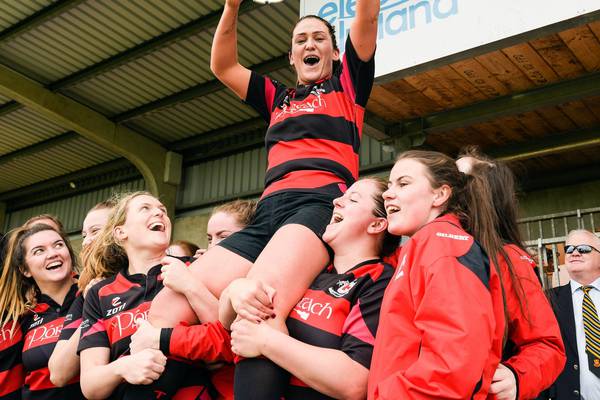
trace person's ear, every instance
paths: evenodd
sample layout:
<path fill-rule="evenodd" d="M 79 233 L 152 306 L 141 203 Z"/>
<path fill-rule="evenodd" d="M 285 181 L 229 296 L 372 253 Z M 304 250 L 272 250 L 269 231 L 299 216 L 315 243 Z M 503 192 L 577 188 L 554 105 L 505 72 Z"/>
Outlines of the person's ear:
<path fill-rule="evenodd" d="M 127 238 L 127 235 L 125 230 L 123 226 L 116 226 L 113 230 L 113 234 L 116 240 L 118 241 L 122 241 Z"/>
<path fill-rule="evenodd" d="M 370 223 L 367 229 L 367 232 L 371 234 L 378 234 L 387 230 L 388 223 L 387 219 L 382 217 L 379 217 Z"/>
<path fill-rule="evenodd" d="M 433 206 L 437 207 L 441 207 L 443 205 L 448 201 L 451 196 L 452 192 L 452 190 L 449 185 L 445 184 L 434 190 L 433 202 Z"/>

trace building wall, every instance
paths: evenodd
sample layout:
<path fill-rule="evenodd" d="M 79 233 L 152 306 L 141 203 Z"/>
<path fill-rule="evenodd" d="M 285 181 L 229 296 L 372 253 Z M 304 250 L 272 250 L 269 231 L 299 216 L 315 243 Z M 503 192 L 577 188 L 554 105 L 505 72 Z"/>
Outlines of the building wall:
<path fill-rule="evenodd" d="M 520 202 L 521 210 L 521 217 L 527 217 L 536 216 L 580 209 L 600 207 L 600 180 L 577 184 L 540 190 L 527 193 L 523 196 Z"/>

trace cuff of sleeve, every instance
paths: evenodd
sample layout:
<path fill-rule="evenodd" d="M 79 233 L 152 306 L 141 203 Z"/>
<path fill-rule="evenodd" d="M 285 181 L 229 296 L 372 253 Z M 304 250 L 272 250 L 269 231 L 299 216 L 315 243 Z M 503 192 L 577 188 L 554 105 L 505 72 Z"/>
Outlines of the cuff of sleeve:
<path fill-rule="evenodd" d="M 507 367 L 513 374 L 515 378 L 516 386 L 516 392 L 515 399 L 519 399 L 520 392 L 519 383 L 519 376 L 514 369 L 510 364 L 504 364 L 503 362 L 503 365 Z"/>
<path fill-rule="evenodd" d="M 159 348 L 161 352 L 165 355 L 169 355 L 170 353 L 170 342 L 173 330 L 173 328 L 162 328 L 160 332 Z"/>

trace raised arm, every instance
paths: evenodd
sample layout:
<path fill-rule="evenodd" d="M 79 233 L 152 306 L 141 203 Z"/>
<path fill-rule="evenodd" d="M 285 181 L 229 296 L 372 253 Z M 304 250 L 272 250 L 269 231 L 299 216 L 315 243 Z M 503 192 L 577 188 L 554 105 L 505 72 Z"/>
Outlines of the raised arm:
<path fill-rule="evenodd" d="M 356 15 L 351 27 L 350 34 L 350 38 L 359 58 L 363 61 L 367 61 L 371 59 L 375 51 L 378 27 L 378 20 L 380 8 L 380 0 L 356 0 Z"/>
<path fill-rule="evenodd" d="M 220 81 L 238 95 L 242 100 L 246 99 L 247 91 L 251 75 L 251 71 L 238 63 L 237 36 L 237 22 L 241 0 L 226 0 L 223 12 L 214 36 L 211 52 L 211 70 Z"/>

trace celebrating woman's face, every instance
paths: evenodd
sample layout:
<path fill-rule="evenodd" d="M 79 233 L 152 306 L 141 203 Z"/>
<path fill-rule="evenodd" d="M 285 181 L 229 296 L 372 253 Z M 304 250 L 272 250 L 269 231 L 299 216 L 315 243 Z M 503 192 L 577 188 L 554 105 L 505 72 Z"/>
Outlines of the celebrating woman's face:
<path fill-rule="evenodd" d="M 124 224 L 115 228 L 115 237 L 122 243 L 128 243 L 131 247 L 156 249 L 161 248 L 167 249 L 170 243 L 171 231 L 171 222 L 167 214 L 166 207 L 157 199 L 152 196 L 146 195 L 139 195 L 130 200 L 127 209 L 126 219 Z"/>
<path fill-rule="evenodd" d="M 33 278 L 39 287 L 49 283 L 59 283 L 71 277 L 72 269 L 72 262 L 68 247 L 60 235 L 55 230 L 46 230 L 35 233 L 23 241 L 25 256 L 25 267 L 24 276 Z"/>

